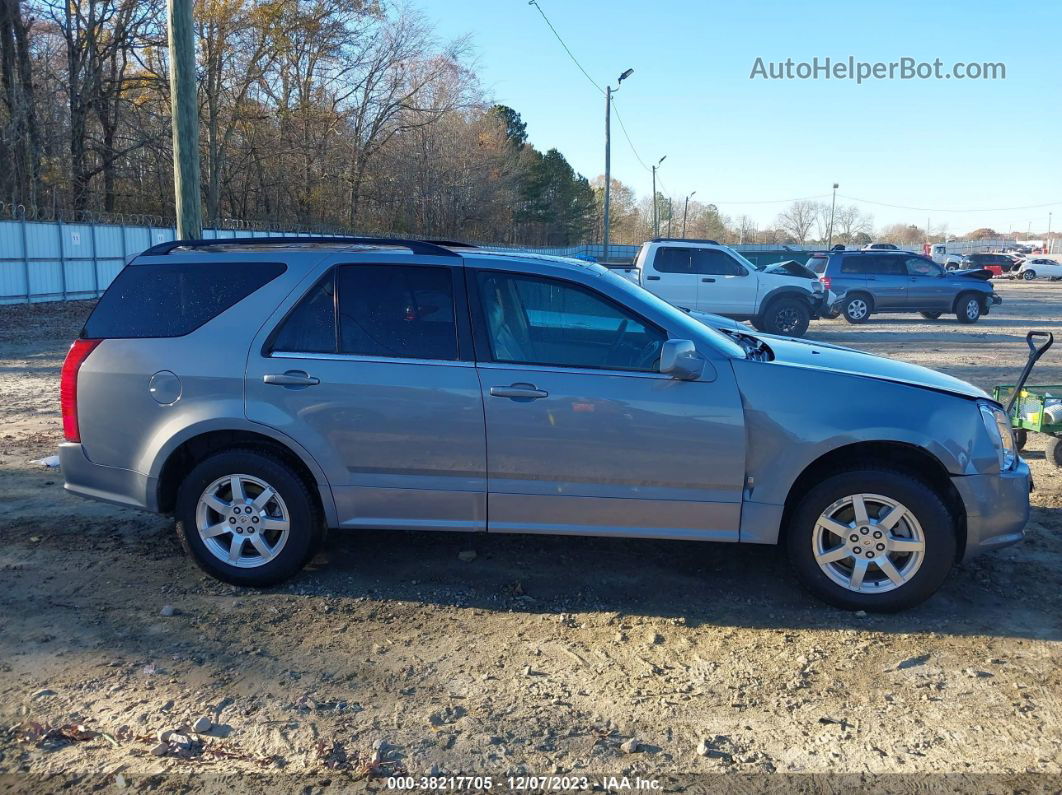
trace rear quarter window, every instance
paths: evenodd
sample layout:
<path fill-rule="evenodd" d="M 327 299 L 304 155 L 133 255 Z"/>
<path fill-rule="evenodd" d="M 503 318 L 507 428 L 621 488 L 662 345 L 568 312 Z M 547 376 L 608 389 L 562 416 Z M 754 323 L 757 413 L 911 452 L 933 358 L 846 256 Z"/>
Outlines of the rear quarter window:
<path fill-rule="evenodd" d="M 808 259 L 805 266 L 816 273 L 821 274 L 825 272 L 828 260 L 827 256 L 813 256 Z"/>
<path fill-rule="evenodd" d="M 185 336 L 216 317 L 284 272 L 286 267 L 281 263 L 181 262 L 156 264 L 130 264 L 121 271 L 100 299 L 85 325 L 82 336 L 86 338 L 152 338 Z"/>

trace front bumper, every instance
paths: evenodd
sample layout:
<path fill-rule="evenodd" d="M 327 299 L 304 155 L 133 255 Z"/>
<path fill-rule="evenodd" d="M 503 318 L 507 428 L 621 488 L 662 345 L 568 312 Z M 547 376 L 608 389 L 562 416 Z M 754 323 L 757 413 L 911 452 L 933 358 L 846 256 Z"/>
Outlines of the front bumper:
<path fill-rule="evenodd" d="M 59 449 L 61 471 L 64 477 L 66 490 L 79 496 L 125 506 L 157 511 L 157 480 L 132 470 L 100 465 L 93 462 L 87 457 L 80 443 L 62 443 Z"/>
<path fill-rule="evenodd" d="M 964 503 L 966 515 L 966 542 L 963 560 L 967 560 L 983 551 L 1004 547 L 1021 541 L 1024 537 L 1024 529 L 1029 517 L 1030 470 L 1024 459 L 1020 459 L 1015 471 L 991 475 L 952 476 L 952 480 Z"/>
<path fill-rule="evenodd" d="M 827 315 L 829 311 L 829 302 L 827 296 L 827 292 L 812 292 L 809 297 L 809 302 L 812 319 L 818 319 Z"/>
<path fill-rule="evenodd" d="M 992 292 L 989 297 L 992 305 L 998 305 L 1002 304 L 1003 300 L 1001 296 Z"/>

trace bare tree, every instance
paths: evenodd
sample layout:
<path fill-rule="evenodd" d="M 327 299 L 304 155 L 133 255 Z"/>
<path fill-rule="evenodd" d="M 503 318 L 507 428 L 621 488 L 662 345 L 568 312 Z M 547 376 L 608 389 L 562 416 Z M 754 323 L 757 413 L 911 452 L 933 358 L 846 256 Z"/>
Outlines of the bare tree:
<path fill-rule="evenodd" d="M 776 222 L 779 228 L 796 241 L 801 244 L 805 243 L 809 232 L 819 213 L 819 206 L 816 202 L 805 200 L 800 200 L 792 203 L 788 209 L 779 214 Z"/>
<path fill-rule="evenodd" d="M 848 243 L 852 242 L 855 236 L 861 234 L 871 234 L 873 225 L 873 216 L 864 213 L 855 205 L 846 205 L 837 208 L 835 216 L 834 236 L 839 242 Z"/>

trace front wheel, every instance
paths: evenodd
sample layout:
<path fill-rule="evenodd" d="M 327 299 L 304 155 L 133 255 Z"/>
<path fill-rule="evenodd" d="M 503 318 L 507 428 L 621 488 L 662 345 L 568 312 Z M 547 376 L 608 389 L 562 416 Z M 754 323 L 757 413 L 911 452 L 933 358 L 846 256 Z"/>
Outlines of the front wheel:
<path fill-rule="evenodd" d="M 179 486 L 176 503 L 177 532 L 183 547 L 205 572 L 216 578 L 236 585 L 267 586 L 286 580 L 299 571 L 316 551 L 322 535 L 318 508 L 305 483 L 289 466 L 271 455 L 251 449 L 238 449 L 212 455 L 196 465 Z"/>
<path fill-rule="evenodd" d="M 794 508 L 786 532 L 788 553 L 800 582 L 817 597 L 842 609 L 890 612 L 904 609 L 924 601 L 942 585 L 955 560 L 957 544 L 955 520 L 939 494 L 926 483 L 902 472 L 877 467 L 831 475 L 810 490 Z"/>
<path fill-rule="evenodd" d="M 1036 277 L 1036 273 L 1031 270 L 1026 270 L 1021 273 L 1021 277 L 1023 280 L 1030 281 L 1034 280 Z"/>
<path fill-rule="evenodd" d="M 763 330 L 769 333 L 785 336 L 800 337 L 804 335 L 809 327 L 810 317 L 810 312 L 806 302 L 798 298 L 781 297 L 771 302 L 763 314 L 762 322 Z"/>
<path fill-rule="evenodd" d="M 981 299 L 977 296 L 966 294 L 968 295 L 961 296 L 957 303 L 956 310 L 957 319 L 962 323 L 971 324 L 977 322 L 981 316 L 982 310 Z"/>

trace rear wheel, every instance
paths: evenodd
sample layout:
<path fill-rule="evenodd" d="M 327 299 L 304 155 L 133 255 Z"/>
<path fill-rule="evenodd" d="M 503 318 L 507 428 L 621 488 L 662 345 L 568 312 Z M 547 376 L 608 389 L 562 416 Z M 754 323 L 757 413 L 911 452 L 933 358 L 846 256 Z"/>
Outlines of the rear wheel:
<path fill-rule="evenodd" d="M 1021 277 L 1023 280 L 1030 281 L 1035 279 L 1036 275 L 1035 271 L 1030 270 L 1026 270 L 1021 272 Z"/>
<path fill-rule="evenodd" d="M 869 318 L 871 313 L 871 301 L 868 296 L 861 294 L 848 297 L 844 302 L 841 311 L 844 317 L 849 323 L 858 324 L 866 322 Z"/>
<path fill-rule="evenodd" d="M 806 333 L 810 320 L 810 311 L 806 302 L 798 298 L 792 297 L 781 297 L 771 302 L 763 313 L 761 323 L 765 332 L 786 336 L 801 337 Z"/>
<path fill-rule="evenodd" d="M 942 313 L 940 312 L 920 312 L 919 314 L 924 318 L 930 320 L 935 320 L 939 319 Z"/>
<path fill-rule="evenodd" d="M 185 549 L 205 572 L 223 581 L 246 586 L 267 586 L 288 579 L 300 570 L 315 552 L 321 539 L 321 521 L 316 504 L 304 482 L 288 465 L 270 455 L 253 450 L 240 449 L 213 455 L 201 462 L 188 474 L 178 489 L 176 508 L 178 536 Z"/>
<path fill-rule="evenodd" d="M 787 531 L 787 548 L 797 576 L 810 592 L 829 603 L 845 609 L 890 612 L 910 607 L 925 600 L 940 587 L 954 563 L 956 551 L 955 519 L 937 492 L 921 480 L 901 472 L 886 469 L 871 468 L 832 475 L 810 490 L 793 510 Z"/>
<path fill-rule="evenodd" d="M 956 314 L 959 322 L 971 324 L 977 322 L 981 316 L 982 308 L 981 299 L 977 296 L 969 293 L 960 296 L 956 303 Z"/>

